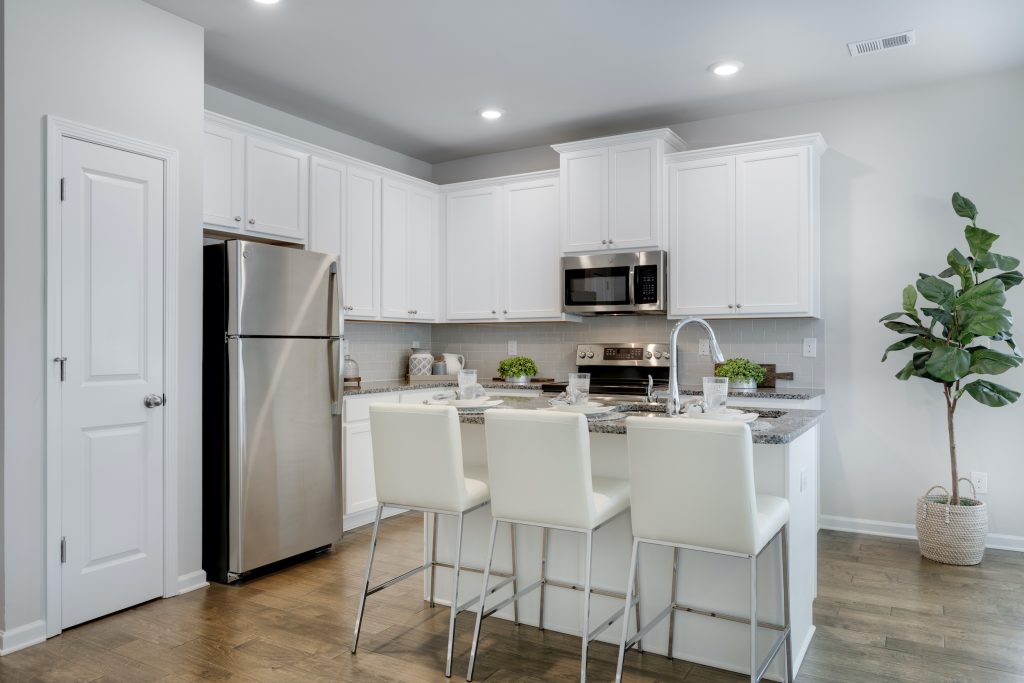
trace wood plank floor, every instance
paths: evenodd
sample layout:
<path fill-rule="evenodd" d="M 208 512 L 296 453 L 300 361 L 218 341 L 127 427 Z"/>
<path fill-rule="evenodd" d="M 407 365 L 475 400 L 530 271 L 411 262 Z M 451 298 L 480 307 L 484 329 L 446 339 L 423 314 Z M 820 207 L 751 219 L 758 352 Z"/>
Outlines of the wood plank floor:
<path fill-rule="evenodd" d="M 374 596 L 368 607 L 358 655 L 349 655 L 352 622 L 369 538 L 368 529 L 349 534 L 335 551 L 300 565 L 233 587 L 217 585 L 169 600 L 159 600 L 71 629 L 39 646 L 0 658 L 0 681 L 184 681 L 193 680 L 277 681 L 442 682 L 448 609 L 429 609 L 421 599 L 421 584 L 414 579 Z M 799 682 L 1024 682 L 1024 554 L 989 551 L 982 566 L 969 568 L 944 566 L 920 558 L 914 542 L 822 531 L 819 538 L 819 597 L 815 606 L 816 635 L 801 670 Z M 579 639 L 493 619 L 485 628 L 476 681 L 572 681 L 578 678 Z M 408 514 L 386 522 L 378 551 L 380 575 L 394 575 L 416 564 L 421 556 L 421 517 Z M 708 682 L 743 681 L 741 676 L 659 656 L 629 654 L 626 680 Z M 591 646 L 590 679 L 611 680 L 617 649 L 598 643 Z M 464 680 L 473 620 L 471 614 L 459 617 L 454 680 Z"/>

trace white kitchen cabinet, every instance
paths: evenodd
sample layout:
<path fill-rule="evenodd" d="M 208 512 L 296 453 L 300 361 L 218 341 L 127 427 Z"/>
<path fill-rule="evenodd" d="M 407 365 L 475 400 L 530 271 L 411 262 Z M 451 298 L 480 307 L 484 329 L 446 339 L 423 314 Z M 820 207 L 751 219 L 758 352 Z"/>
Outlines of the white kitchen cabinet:
<path fill-rule="evenodd" d="M 344 452 L 344 472 L 345 496 L 344 515 L 351 515 L 375 508 L 377 504 L 375 485 L 371 434 L 369 420 L 343 425 Z"/>
<path fill-rule="evenodd" d="M 343 305 L 346 319 L 377 319 L 380 313 L 379 290 L 381 206 L 381 175 L 354 165 L 348 168 L 346 176 L 346 195 L 342 247 Z"/>
<path fill-rule="evenodd" d="M 384 178 L 382 189 L 381 252 L 381 319 L 437 321 L 438 210 L 436 193 L 394 179 Z"/>
<path fill-rule="evenodd" d="M 310 196 L 310 229 L 309 246 L 311 250 L 333 254 L 342 254 L 342 238 L 346 174 L 345 166 L 332 160 L 314 156 L 311 161 Z"/>
<path fill-rule="evenodd" d="M 446 222 L 447 320 L 495 320 L 499 318 L 499 252 L 502 215 L 502 186 L 495 185 L 477 187 L 451 192 L 446 197 Z"/>
<path fill-rule="evenodd" d="M 650 131 L 563 144 L 552 146 L 560 155 L 562 252 L 576 253 L 606 250 L 659 248 L 664 242 L 664 222 L 662 210 L 663 160 L 666 153 L 684 149 L 685 143 L 669 129 Z"/>
<path fill-rule="evenodd" d="M 820 316 L 818 181 L 820 156 L 826 147 L 822 136 L 815 134 L 669 155 L 668 160 L 669 269 L 670 279 L 669 317 L 816 317 Z"/>
<path fill-rule="evenodd" d="M 244 200 L 244 164 L 245 136 L 229 127 L 207 122 L 204 130 L 203 223 L 217 228 L 239 231 L 243 228 Z"/>
<path fill-rule="evenodd" d="M 562 307 L 558 227 L 558 198 L 559 184 L 557 176 L 509 184 L 504 187 L 504 221 L 501 251 L 504 257 L 502 318 L 510 320 L 519 319 L 560 318 Z"/>

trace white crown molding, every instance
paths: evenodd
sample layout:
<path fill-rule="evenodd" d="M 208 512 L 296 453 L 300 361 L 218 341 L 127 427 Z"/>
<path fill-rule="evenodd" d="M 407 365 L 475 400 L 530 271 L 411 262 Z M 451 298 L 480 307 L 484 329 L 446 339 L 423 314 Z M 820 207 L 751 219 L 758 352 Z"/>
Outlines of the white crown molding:
<path fill-rule="evenodd" d="M 439 186 L 432 182 L 333 150 L 267 129 L 205 109 L 205 120 L 233 128 L 245 134 L 252 134 L 291 148 L 351 166 L 357 166 L 375 173 L 400 179 L 405 183 L 438 192 Z"/>
<path fill-rule="evenodd" d="M 687 149 L 687 144 L 682 138 L 669 128 L 660 128 L 651 130 L 641 131 L 618 135 L 595 138 L 551 145 L 552 149 L 559 153 L 563 153 L 599 147 L 625 144 L 655 140 L 660 140 L 665 142 L 671 150 L 678 151 Z"/>
<path fill-rule="evenodd" d="M 559 169 L 523 173 L 447 184 L 438 186 L 441 192 L 451 192 L 484 187 L 491 187 L 497 185 L 504 185 L 535 180 L 559 179 Z"/>
<path fill-rule="evenodd" d="M 803 135 L 793 136 L 722 146 L 697 149 L 678 152 L 665 155 L 665 162 L 670 163 L 684 161 L 692 161 L 738 154 L 769 151 L 788 148 L 805 146 L 810 147 L 813 152 L 819 156 L 828 148 L 824 138 L 820 133 L 813 133 Z"/>

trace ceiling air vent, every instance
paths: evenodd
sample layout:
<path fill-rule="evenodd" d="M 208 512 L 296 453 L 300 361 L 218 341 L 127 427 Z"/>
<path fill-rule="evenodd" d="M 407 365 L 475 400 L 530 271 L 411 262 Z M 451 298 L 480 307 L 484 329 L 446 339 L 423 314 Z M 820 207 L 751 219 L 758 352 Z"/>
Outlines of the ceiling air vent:
<path fill-rule="evenodd" d="M 848 43 L 848 48 L 851 56 L 855 57 L 867 54 L 900 48 L 913 46 L 915 43 L 915 32 L 911 30 L 883 37 Z"/>

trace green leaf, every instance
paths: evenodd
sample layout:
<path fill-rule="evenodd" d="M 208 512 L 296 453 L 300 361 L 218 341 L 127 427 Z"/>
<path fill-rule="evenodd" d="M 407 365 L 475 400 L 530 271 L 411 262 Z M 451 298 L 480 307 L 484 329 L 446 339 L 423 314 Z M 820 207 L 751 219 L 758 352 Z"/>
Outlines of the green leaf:
<path fill-rule="evenodd" d="M 961 378 L 968 373 L 972 356 L 967 351 L 956 346 L 939 346 L 932 351 L 925 365 L 926 372 L 947 382 L 953 382 Z"/>
<path fill-rule="evenodd" d="M 988 310 L 1002 307 L 1006 303 L 1005 286 L 999 278 L 991 278 L 964 292 L 960 296 L 956 297 L 952 305 L 956 309 L 965 309 Z"/>
<path fill-rule="evenodd" d="M 1019 366 L 1023 359 L 1018 355 L 1007 354 L 982 347 L 975 347 L 970 350 L 970 373 L 996 375 Z"/>
<path fill-rule="evenodd" d="M 947 255 L 947 262 L 951 267 L 939 275 L 943 277 L 949 277 L 954 274 L 960 276 L 962 289 L 969 289 L 973 284 L 973 268 L 970 261 L 957 249 L 953 248 Z"/>
<path fill-rule="evenodd" d="M 950 307 L 955 297 L 955 288 L 950 284 L 934 276 L 927 275 L 917 281 L 916 286 L 923 297 L 929 301 L 936 303 L 943 307 Z"/>
<path fill-rule="evenodd" d="M 881 359 L 882 362 L 885 362 L 890 352 L 902 350 L 907 348 L 913 344 L 917 339 L 917 337 L 907 337 L 892 344 L 887 347 Z"/>
<path fill-rule="evenodd" d="M 907 285 L 904 289 L 902 295 L 902 302 L 903 310 L 916 318 L 917 311 L 916 306 L 918 298 L 916 288 L 912 285 Z"/>
<path fill-rule="evenodd" d="M 961 323 L 961 332 L 976 336 L 982 336 L 991 337 L 1004 332 L 1009 332 L 1012 328 L 1013 320 L 1009 311 L 1002 308 L 989 309 L 968 310 L 964 313 Z"/>
<path fill-rule="evenodd" d="M 900 371 L 895 374 L 895 378 L 905 381 L 916 374 L 915 362 L 912 358 Z"/>
<path fill-rule="evenodd" d="M 953 319 L 952 314 L 945 309 L 928 307 L 921 310 L 926 315 L 934 319 L 946 328 L 952 327 Z"/>
<path fill-rule="evenodd" d="M 901 311 L 902 312 L 895 312 L 887 314 L 879 319 L 879 322 L 884 322 L 898 319 L 907 314 Z"/>
<path fill-rule="evenodd" d="M 965 233 L 970 250 L 975 259 L 979 259 L 985 256 L 989 251 L 994 242 L 998 239 L 998 235 L 982 228 L 971 226 L 966 226 Z"/>
<path fill-rule="evenodd" d="M 989 252 L 976 261 L 985 268 L 991 268 L 1006 271 L 1010 271 L 1016 269 L 1020 264 L 1020 260 L 1016 258 Z"/>
<path fill-rule="evenodd" d="M 959 193 L 955 191 L 952 197 L 952 205 L 955 213 L 959 216 L 973 220 L 977 217 L 977 209 L 973 202 Z"/>
<path fill-rule="evenodd" d="M 978 402 L 991 407 L 1002 407 L 1016 402 L 1020 396 L 1020 393 L 1001 385 L 985 380 L 976 380 L 966 385 L 961 391 L 969 394 Z"/>
<path fill-rule="evenodd" d="M 884 326 L 889 329 L 902 334 L 907 334 L 922 335 L 930 337 L 932 336 L 931 332 L 926 328 L 919 325 L 913 325 L 906 323 L 893 321 L 884 322 Z"/>
<path fill-rule="evenodd" d="M 1004 288 L 1008 289 L 1020 284 L 1024 279 L 1024 275 L 1017 271 L 1012 271 L 1008 272 L 1004 272 L 994 276 L 994 279 L 998 279 L 1004 283 Z"/>

